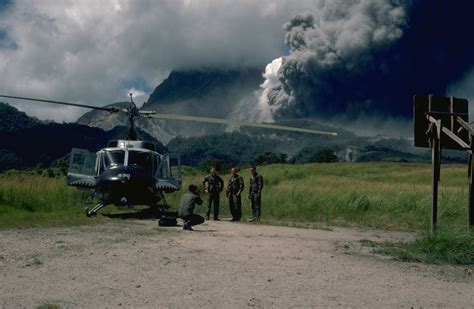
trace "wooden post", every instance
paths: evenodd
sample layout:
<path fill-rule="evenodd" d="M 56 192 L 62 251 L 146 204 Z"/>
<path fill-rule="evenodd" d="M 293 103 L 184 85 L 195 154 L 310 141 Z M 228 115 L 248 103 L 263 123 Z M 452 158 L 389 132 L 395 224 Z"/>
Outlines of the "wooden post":
<path fill-rule="evenodd" d="M 432 133 L 433 133 L 431 142 L 432 150 L 432 205 L 431 228 L 431 233 L 433 236 L 436 232 L 438 215 L 438 187 L 440 176 L 440 141 L 438 133 L 438 128 L 435 127 Z"/>
<path fill-rule="evenodd" d="M 468 229 L 474 229 L 474 182 L 473 177 L 474 179 L 474 154 L 472 153 L 471 152 L 469 159 L 469 186 L 468 207 Z"/>

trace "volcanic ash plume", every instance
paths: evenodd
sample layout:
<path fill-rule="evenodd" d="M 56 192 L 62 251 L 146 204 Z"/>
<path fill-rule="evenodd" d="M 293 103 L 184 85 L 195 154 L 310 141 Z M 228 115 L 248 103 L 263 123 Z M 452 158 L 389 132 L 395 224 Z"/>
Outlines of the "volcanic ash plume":
<path fill-rule="evenodd" d="M 281 57 L 274 60 L 266 66 L 265 71 L 262 75 L 264 82 L 260 85 L 260 89 L 256 90 L 252 93 L 242 98 L 235 106 L 233 112 L 227 116 L 232 119 L 260 122 L 274 122 L 273 114 L 277 108 L 274 104 L 272 106 L 273 96 L 279 94 L 281 89 L 278 73 L 282 63 L 282 59 Z M 226 131 L 232 131 L 238 128 L 234 126 L 228 126 Z M 258 97 L 258 104 L 255 104 L 255 98 Z"/>
<path fill-rule="evenodd" d="M 472 15 L 474 5 L 472 1 L 458 1 L 454 4 L 448 1 L 362 0 L 321 0 L 314 13 L 295 14 L 285 26 L 285 41 L 291 53 L 283 58 L 278 73 L 278 86 L 274 74 L 269 74 L 264 85 L 264 97 L 260 101 L 275 118 L 282 116 L 314 116 L 331 120 L 336 116 L 348 120 L 361 119 L 365 116 L 410 118 L 412 111 L 411 99 L 414 94 L 430 94 L 464 96 L 463 91 L 449 91 L 450 86 L 460 84 L 460 80 L 468 80 L 469 72 L 474 71 L 474 42 L 469 35 L 474 26 Z"/>
<path fill-rule="evenodd" d="M 290 54 L 282 59 L 277 59 L 268 65 L 264 75 L 266 79 L 262 86 L 264 90 L 259 103 L 262 109 L 298 115 L 321 114 L 350 111 L 352 104 L 361 104 L 368 107 L 373 103 L 363 95 L 369 90 L 365 76 L 381 75 L 388 68 L 382 54 L 401 37 L 406 23 L 405 8 L 401 1 L 361 0 L 357 1 L 322 1 L 318 13 L 305 13 L 294 15 L 284 27 L 286 31 L 285 42 L 290 49 Z"/>
<path fill-rule="evenodd" d="M 272 106 L 271 102 L 275 101 L 274 96 L 279 94 L 281 89 L 281 85 L 278 77 L 278 73 L 281 67 L 282 63 L 282 59 L 281 57 L 274 60 L 266 66 L 263 76 L 265 80 L 260 86 L 263 90 L 263 91 L 259 98 L 258 106 L 259 114 L 260 112 L 258 121 L 273 122 L 273 113 L 275 110 L 276 106 Z"/>

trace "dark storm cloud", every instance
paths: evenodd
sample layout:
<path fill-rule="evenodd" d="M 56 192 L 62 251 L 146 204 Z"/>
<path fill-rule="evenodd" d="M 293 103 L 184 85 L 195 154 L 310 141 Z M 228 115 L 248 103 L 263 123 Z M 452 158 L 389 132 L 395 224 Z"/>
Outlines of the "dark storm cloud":
<path fill-rule="evenodd" d="M 235 0 L 149 0 L 133 1 L 111 0 L 90 0 L 74 1 L 32 0 L 14 2 L 0 18 L 0 29 L 8 29 L 8 36 L 19 47 L 15 50 L 0 49 L 0 92 L 101 105 L 128 98 L 127 92 L 136 86 L 142 87 L 136 91 L 144 91 L 155 88 L 173 69 L 185 70 L 203 68 L 224 69 L 235 69 L 249 67 L 263 68 L 266 62 L 282 53 L 284 46 L 282 25 L 295 10 L 315 9 L 314 1 Z M 41 118 L 49 118 L 73 120 L 84 111 L 55 107 L 41 106 L 33 111 Z M 130 85 L 137 77 L 143 79 L 146 84 Z M 128 84 L 131 88 L 125 89 Z"/>
<path fill-rule="evenodd" d="M 282 114 L 333 116 L 343 114 L 356 117 L 362 114 L 376 114 L 402 116 L 411 116 L 411 99 L 413 95 L 433 93 L 443 95 L 451 84 L 465 75 L 474 65 L 474 40 L 472 34 L 474 28 L 473 5 L 471 1 L 391 1 L 359 0 L 355 1 L 321 1 L 317 11 L 295 15 L 284 27 L 286 32 L 285 41 L 291 50 L 290 55 L 284 58 L 279 73 L 280 84 L 269 91 L 270 104 Z"/>

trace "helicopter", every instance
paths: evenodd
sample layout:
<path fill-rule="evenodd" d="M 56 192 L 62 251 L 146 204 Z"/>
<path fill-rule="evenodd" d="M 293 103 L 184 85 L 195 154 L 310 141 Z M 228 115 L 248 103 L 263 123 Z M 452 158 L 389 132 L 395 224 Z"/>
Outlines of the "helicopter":
<path fill-rule="evenodd" d="M 42 99 L 5 95 L 0 94 L 1 98 L 40 102 L 99 110 L 111 113 L 123 113 L 128 117 L 129 130 L 126 139 L 113 140 L 109 141 L 106 147 L 93 154 L 85 149 L 73 148 L 70 155 L 67 177 L 67 184 L 76 188 L 90 191 L 89 204 L 95 197 L 100 201 L 92 208 L 85 207 L 85 213 L 87 217 L 95 216 L 99 210 L 109 205 L 124 206 L 132 208 L 136 205 L 147 205 L 151 207 L 156 218 L 160 218 L 166 205 L 165 194 L 177 191 L 182 188 L 181 165 L 179 155 L 161 154 L 156 151 L 156 145 L 152 142 L 138 140 L 138 136 L 135 124 L 136 119 L 140 118 L 187 121 L 251 127 L 336 136 L 338 133 L 301 128 L 236 120 L 173 114 L 165 114 L 152 110 L 141 110 L 136 106 L 131 93 L 129 106 L 124 108 L 112 107 L 105 107 Z"/>

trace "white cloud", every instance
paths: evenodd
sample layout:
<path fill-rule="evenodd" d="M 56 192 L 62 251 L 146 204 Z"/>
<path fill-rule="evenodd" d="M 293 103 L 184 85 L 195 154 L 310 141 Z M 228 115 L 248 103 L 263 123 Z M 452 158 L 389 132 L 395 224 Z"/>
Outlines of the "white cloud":
<path fill-rule="evenodd" d="M 270 0 L 193 0 L 162 0 L 122 1 L 118 0 L 84 1 L 65 0 L 61 1 L 38 0 L 34 1 L 18 1 L 0 18 L 0 29 L 7 29 L 9 37 L 19 46 L 16 50 L 0 49 L 0 93 L 69 101 L 87 104 L 100 105 L 129 99 L 123 95 L 130 90 L 123 83 L 140 77 L 153 89 L 166 75 L 170 70 L 209 67 L 231 68 L 251 66 L 263 68 L 268 61 L 283 54 L 283 25 L 294 11 L 315 10 L 314 1 Z M 58 107 L 42 107 L 21 104 L 27 111 L 41 118 L 49 118 L 57 120 L 73 120 L 85 111 Z"/>
<path fill-rule="evenodd" d="M 147 101 L 149 94 L 139 89 L 132 87 L 133 88 L 128 88 L 126 89 L 122 92 L 124 97 L 126 97 L 130 95 L 131 94 L 133 94 L 133 100 L 135 104 L 139 107 L 140 107 L 144 104 L 143 103 Z"/>

